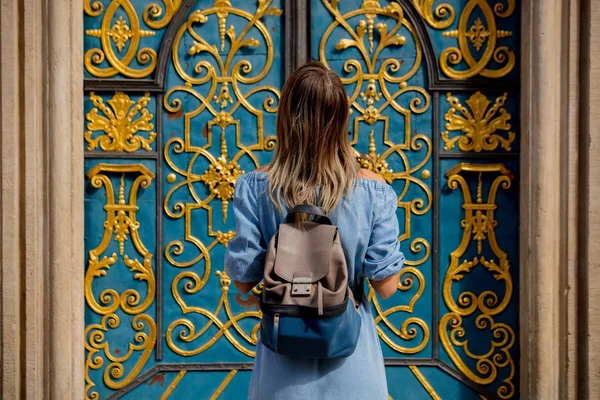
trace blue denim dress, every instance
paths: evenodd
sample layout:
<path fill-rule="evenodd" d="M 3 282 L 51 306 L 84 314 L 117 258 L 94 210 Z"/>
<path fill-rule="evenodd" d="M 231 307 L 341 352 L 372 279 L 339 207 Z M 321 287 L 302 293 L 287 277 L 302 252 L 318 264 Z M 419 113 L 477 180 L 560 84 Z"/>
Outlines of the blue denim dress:
<path fill-rule="evenodd" d="M 359 399 L 386 400 L 388 396 L 383 358 L 370 307 L 365 296 L 360 310 L 363 321 L 356 351 L 348 358 L 336 360 L 302 359 L 286 357 L 272 352 L 259 341 L 249 390 L 249 400 L 283 399 L 287 400 L 314 399 Z M 397 197 L 390 185 L 370 179 L 358 179 L 357 184 L 329 214 L 332 223 L 338 226 L 349 270 L 349 277 L 364 277 L 376 280 L 381 280 L 399 272 L 404 262 L 404 257 L 400 249 L 398 220 L 396 215 Z M 267 172 L 251 172 L 238 178 L 233 204 L 236 221 L 236 236 L 229 243 L 225 259 L 226 271 L 233 280 L 241 282 L 257 282 L 262 280 L 265 254 L 269 242 L 285 219 L 286 211 L 279 212 L 269 197 Z"/>

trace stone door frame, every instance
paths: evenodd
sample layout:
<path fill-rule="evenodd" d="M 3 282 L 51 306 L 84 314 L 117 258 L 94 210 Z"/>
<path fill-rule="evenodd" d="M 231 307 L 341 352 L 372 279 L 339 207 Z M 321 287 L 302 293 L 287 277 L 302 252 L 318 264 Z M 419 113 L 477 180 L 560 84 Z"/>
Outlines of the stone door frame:
<path fill-rule="evenodd" d="M 1 138 L 1 171 L 0 306 L 0 393 L 14 399 L 80 399 L 84 392 L 84 312 L 83 289 L 84 244 L 83 207 L 83 148 L 81 138 L 83 123 L 83 0 L 8 0 L 1 2 L 0 16 Z M 581 111 L 574 100 L 581 98 L 578 88 L 584 76 L 579 68 L 579 3 L 565 0 L 530 1 L 521 3 L 521 61 L 522 79 L 521 142 L 520 321 L 521 355 L 520 399 L 550 399 L 581 398 L 586 390 L 577 391 L 577 381 L 587 373 L 584 366 L 577 370 L 577 359 L 587 347 L 584 335 L 568 334 L 585 326 L 577 317 L 581 311 L 576 282 L 586 253 L 568 251 L 582 232 L 579 215 L 576 206 L 581 182 L 571 176 L 585 158 L 584 151 L 578 158 Z"/>

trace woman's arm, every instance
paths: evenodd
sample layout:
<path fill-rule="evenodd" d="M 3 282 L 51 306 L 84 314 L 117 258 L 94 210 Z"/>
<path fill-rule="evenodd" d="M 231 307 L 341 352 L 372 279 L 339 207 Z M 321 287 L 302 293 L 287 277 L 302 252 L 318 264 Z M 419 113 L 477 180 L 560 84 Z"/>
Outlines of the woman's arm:
<path fill-rule="evenodd" d="M 245 294 L 251 291 L 253 288 L 257 286 L 259 282 L 249 283 L 234 281 L 235 286 L 241 293 Z"/>
<path fill-rule="evenodd" d="M 236 184 L 233 202 L 233 210 L 236 221 L 236 234 L 228 243 L 224 261 L 226 273 L 239 291 L 245 294 L 253 289 L 263 277 L 264 263 L 266 248 L 262 237 L 258 212 L 259 206 L 256 195 L 257 189 L 241 175 Z"/>
<path fill-rule="evenodd" d="M 385 300 L 389 298 L 396 292 L 398 285 L 399 281 L 400 273 L 399 273 L 378 281 L 374 280 L 370 280 L 370 284 L 380 297 Z"/>
<path fill-rule="evenodd" d="M 399 233 L 399 226 L 396 213 L 397 205 L 397 197 L 392 188 L 388 187 L 377 199 L 376 214 L 366 255 L 363 263 L 365 275 L 369 280 L 372 287 L 381 298 L 386 299 L 390 297 L 396 292 L 400 278 L 400 270 L 404 263 L 404 256 L 400 250 Z M 368 178 L 385 182 L 382 177 L 378 174 L 361 170 L 361 174 Z"/>

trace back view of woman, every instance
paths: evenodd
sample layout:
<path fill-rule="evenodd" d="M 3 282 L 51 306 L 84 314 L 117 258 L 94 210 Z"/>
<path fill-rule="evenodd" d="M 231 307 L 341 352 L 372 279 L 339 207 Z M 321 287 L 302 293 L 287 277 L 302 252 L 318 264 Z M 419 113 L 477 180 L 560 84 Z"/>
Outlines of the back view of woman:
<path fill-rule="evenodd" d="M 288 210 L 299 204 L 311 204 L 320 206 L 339 230 L 352 284 L 362 277 L 369 279 L 372 286 L 383 298 L 390 297 L 397 288 L 400 270 L 405 260 L 398 242 L 397 198 L 395 192 L 379 175 L 359 168 L 348 137 L 349 102 L 342 83 L 337 75 L 318 62 L 311 62 L 301 67 L 290 76 L 283 87 L 277 115 L 277 146 L 273 162 L 258 170 L 241 176 L 237 181 L 234 199 L 234 211 L 237 222 L 236 237 L 229 242 L 225 260 L 226 271 L 240 291 L 247 293 L 262 280 L 267 245 L 285 220 Z M 363 399 L 384 400 L 388 397 L 383 358 L 368 300 L 364 297 L 360 300 L 361 330 L 356 350 L 350 357 L 332 360 L 287 357 L 273 352 L 259 342 L 249 392 L 249 399 Z"/>

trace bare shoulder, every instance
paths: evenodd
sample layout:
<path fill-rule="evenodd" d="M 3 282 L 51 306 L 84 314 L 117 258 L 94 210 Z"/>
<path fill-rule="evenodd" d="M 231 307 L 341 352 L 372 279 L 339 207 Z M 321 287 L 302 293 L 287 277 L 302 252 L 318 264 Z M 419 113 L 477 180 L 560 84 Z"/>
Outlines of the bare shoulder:
<path fill-rule="evenodd" d="M 266 164 L 262 166 L 255 170 L 257 172 L 268 172 L 269 170 L 269 164 Z"/>
<path fill-rule="evenodd" d="M 369 170 L 365 169 L 360 169 L 358 173 L 358 177 L 360 178 L 364 178 L 379 181 L 385 183 L 386 183 L 385 179 L 379 174 Z"/>

